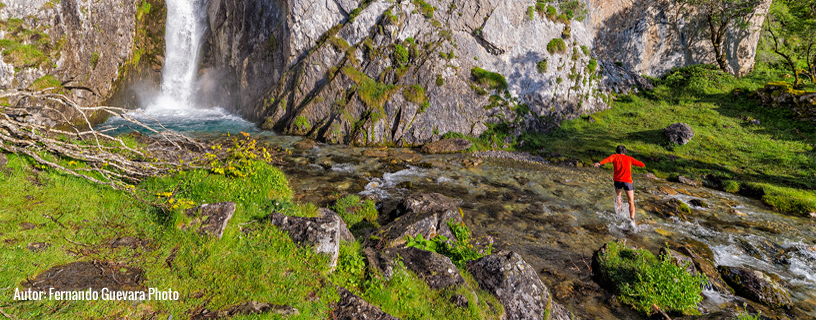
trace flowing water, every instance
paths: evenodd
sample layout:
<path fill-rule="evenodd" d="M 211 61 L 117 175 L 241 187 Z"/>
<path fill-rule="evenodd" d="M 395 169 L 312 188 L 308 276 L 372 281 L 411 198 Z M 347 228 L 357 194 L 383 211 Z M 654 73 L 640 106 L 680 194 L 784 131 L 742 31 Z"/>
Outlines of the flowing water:
<path fill-rule="evenodd" d="M 284 167 L 299 201 L 326 205 L 343 194 L 354 193 L 380 200 L 381 210 L 388 211 L 396 199 L 413 192 L 438 192 L 460 201 L 466 221 L 478 238 L 494 237 L 499 248 L 518 252 L 534 266 L 557 300 L 584 319 L 636 319 L 640 317 L 624 306 L 620 306 L 590 278 L 591 254 L 606 242 L 622 238 L 629 244 L 657 252 L 668 243 L 688 244 L 711 255 L 717 265 L 749 267 L 779 276 L 789 287 L 795 307 L 786 313 L 793 319 L 816 319 L 816 223 L 812 220 L 787 216 L 773 212 L 756 200 L 714 190 L 657 180 L 636 179 L 637 230 L 628 219 L 628 204 L 624 201 L 623 207 L 616 213 L 610 172 L 592 168 L 572 168 L 542 164 L 531 164 L 502 159 L 485 159 L 481 165 L 470 166 L 473 157 L 466 155 L 425 155 L 406 149 L 375 149 L 344 146 L 319 145 L 309 150 L 295 150 L 286 160 L 291 164 Z M 706 289 L 700 309 L 706 313 L 742 306 L 744 299 Z M 672 197 L 689 205 L 693 211 L 686 220 L 654 213 L 660 211 L 659 205 Z M 269 136 L 265 142 L 290 149 L 301 138 L 285 136 Z M 748 308 L 763 309 L 763 315 L 782 315 L 780 311 L 769 310 L 754 304 Z M 706 201 L 708 208 L 694 206 L 694 199 Z"/>
<path fill-rule="evenodd" d="M 381 209 L 386 212 L 395 205 L 396 199 L 413 192 L 438 192 L 460 201 L 467 222 L 478 239 L 495 238 L 497 248 L 518 252 L 535 268 L 556 299 L 583 319 L 632 319 L 640 317 L 622 305 L 590 279 L 591 254 L 606 242 L 622 238 L 630 244 L 656 252 L 668 243 L 687 243 L 709 254 L 719 265 L 752 267 L 777 276 L 788 284 L 796 306 L 786 313 L 794 319 L 816 318 L 816 224 L 811 220 L 780 215 L 769 210 L 758 201 L 713 190 L 660 181 L 636 179 L 637 226 L 628 220 L 628 203 L 616 210 L 610 172 L 589 168 L 571 168 L 498 159 L 485 159 L 481 165 L 472 165 L 473 157 L 468 155 L 423 155 L 407 149 L 373 149 L 319 145 L 311 149 L 298 151 L 284 159 L 290 164 L 283 166 L 298 200 L 325 206 L 344 194 L 355 193 L 377 200 Z M 199 108 L 196 99 L 198 54 L 205 29 L 206 3 L 202 0 L 167 0 L 166 55 L 161 92 L 147 105 L 130 113 L 150 126 L 158 120 L 168 129 L 200 136 L 242 131 L 257 133 L 265 144 L 289 148 L 301 138 L 259 132 L 254 125 L 218 108 Z M 709 312 L 732 308 L 744 300 L 707 289 L 700 311 Z M 674 197 L 692 207 L 693 213 L 686 219 L 657 214 L 661 202 Z M 119 118 L 112 118 L 100 128 L 117 127 L 119 134 L 136 128 Z M 781 315 L 780 311 L 768 310 L 754 304 L 765 315 Z M 703 200 L 709 204 L 708 208 L 693 206 L 692 199 Z"/>

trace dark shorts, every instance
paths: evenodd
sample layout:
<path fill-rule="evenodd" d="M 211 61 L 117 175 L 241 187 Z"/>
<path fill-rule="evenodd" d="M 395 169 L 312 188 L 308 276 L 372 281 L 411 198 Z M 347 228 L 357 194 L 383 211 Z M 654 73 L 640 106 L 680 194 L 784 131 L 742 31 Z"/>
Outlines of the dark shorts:
<path fill-rule="evenodd" d="M 614 181 L 614 186 L 616 190 L 619 189 L 623 189 L 627 191 L 629 191 L 633 190 L 633 184 L 631 183 L 624 182 Z"/>

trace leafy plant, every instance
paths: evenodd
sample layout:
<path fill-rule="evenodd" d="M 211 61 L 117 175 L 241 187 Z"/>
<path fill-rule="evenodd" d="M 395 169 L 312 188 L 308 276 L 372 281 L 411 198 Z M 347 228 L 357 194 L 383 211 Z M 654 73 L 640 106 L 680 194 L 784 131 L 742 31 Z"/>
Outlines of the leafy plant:
<path fill-rule="evenodd" d="M 705 276 L 694 276 L 688 273 L 685 266 L 677 264 L 675 260 L 668 256 L 655 257 L 650 251 L 642 249 L 632 249 L 617 241 L 606 243 L 607 250 L 599 259 L 601 271 L 614 285 L 619 295 L 619 300 L 623 303 L 631 305 L 635 310 L 645 314 L 653 313 L 652 305 L 656 305 L 666 312 L 676 312 L 686 314 L 698 314 L 697 305 L 702 299 L 702 285 L 708 282 Z"/>
<path fill-rule="evenodd" d="M 742 310 L 738 312 L 736 320 L 760 320 L 761 318 L 761 311 L 754 315 L 750 315 L 747 311 L 747 303 L 743 303 L 743 310 Z"/>
<path fill-rule="evenodd" d="M 445 84 L 445 80 L 444 79 L 441 75 L 437 75 L 435 82 L 436 85 L 441 87 L 442 86 Z"/>
<path fill-rule="evenodd" d="M 448 257 L 459 267 L 462 269 L 467 261 L 475 260 L 492 253 L 493 245 L 493 241 L 492 237 L 488 237 L 488 243 L 481 249 L 477 251 L 471 241 L 471 234 L 469 228 L 463 224 L 456 224 L 452 219 L 446 222 L 456 238 L 455 241 L 450 241 L 446 236 L 438 235 L 431 239 L 425 239 L 423 235 L 419 234 L 415 237 L 408 236 L 406 246 L 439 253 Z M 477 242 L 476 246 L 480 245 Z"/>
<path fill-rule="evenodd" d="M 252 176 L 256 171 L 258 167 L 256 160 L 261 160 L 265 162 L 270 162 L 274 160 L 266 148 L 258 148 L 256 140 L 250 137 L 249 133 L 241 132 L 239 136 L 228 135 L 230 138 L 231 145 L 225 149 L 222 144 L 218 144 L 211 147 L 214 153 L 209 153 L 205 156 L 210 162 L 210 170 L 214 173 L 230 176 L 243 177 Z M 215 153 L 225 152 L 227 156 L 220 160 Z"/>
<path fill-rule="evenodd" d="M 545 59 L 546 60 L 542 60 L 536 63 L 536 68 L 539 74 L 540 73 L 546 73 L 548 70 L 547 60 Z"/>
<path fill-rule="evenodd" d="M 397 44 L 395 47 L 394 54 L 394 58 L 397 63 L 401 66 L 403 66 L 407 65 L 409 58 L 409 52 L 407 48 L 400 44 Z"/>
<path fill-rule="evenodd" d="M 495 89 L 501 91 L 505 91 L 508 87 L 506 80 L 501 74 L 492 72 L 477 67 L 471 69 L 471 74 L 476 81 L 478 83 L 491 89 Z"/>
<path fill-rule="evenodd" d="M 337 213 L 351 229 L 358 229 L 364 227 L 380 227 L 377 223 L 378 213 L 374 202 L 370 200 L 362 200 L 358 195 L 346 195 L 336 201 L 334 205 L 329 207 Z"/>
<path fill-rule="evenodd" d="M 528 6 L 528 8 L 527 12 L 529 20 L 534 20 L 535 9 L 534 6 Z"/>
<path fill-rule="evenodd" d="M 548 43 L 547 47 L 547 51 L 551 54 L 559 53 L 563 53 L 567 50 L 566 44 L 563 39 L 559 38 L 554 38 Z"/>

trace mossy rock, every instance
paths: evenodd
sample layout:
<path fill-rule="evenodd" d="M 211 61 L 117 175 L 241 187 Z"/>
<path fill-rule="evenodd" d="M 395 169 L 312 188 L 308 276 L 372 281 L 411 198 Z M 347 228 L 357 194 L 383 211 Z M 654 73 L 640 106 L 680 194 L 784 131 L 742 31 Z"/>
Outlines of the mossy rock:
<path fill-rule="evenodd" d="M 736 294 L 756 302 L 772 307 L 789 307 L 792 303 L 789 293 L 783 286 L 767 274 L 761 271 L 737 267 L 719 266 L 718 269 L 726 283 L 733 288 Z"/>

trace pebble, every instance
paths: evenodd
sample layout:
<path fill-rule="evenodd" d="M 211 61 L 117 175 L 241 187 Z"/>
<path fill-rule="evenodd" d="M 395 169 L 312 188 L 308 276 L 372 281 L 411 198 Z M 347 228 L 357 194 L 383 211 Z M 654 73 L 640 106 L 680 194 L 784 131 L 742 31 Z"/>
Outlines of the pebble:
<path fill-rule="evenodd" d="M 543 158 L 544 157 L 530 155 L 529 153 L 523 152 L 513 152 L 507 151 L 494 150 L 490 151 L 486 151 L 474 152 L 473 155 L 477 157 L 486 158 L 501 158 L 531 163 L 541 163 L 545 164 L 550 162 Z"/>

